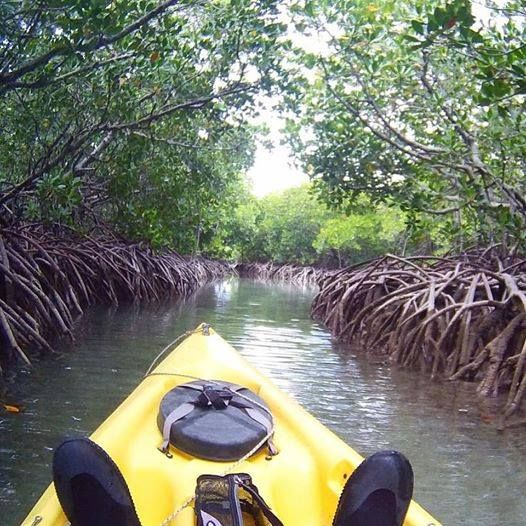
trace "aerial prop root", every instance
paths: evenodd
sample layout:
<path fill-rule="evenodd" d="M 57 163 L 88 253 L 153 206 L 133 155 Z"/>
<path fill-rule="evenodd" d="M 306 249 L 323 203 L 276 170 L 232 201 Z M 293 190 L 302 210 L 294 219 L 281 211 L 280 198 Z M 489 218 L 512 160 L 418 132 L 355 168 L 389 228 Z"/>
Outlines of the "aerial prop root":
<path fill-rule="evenodd" d="M 326 325 L 337 339 L 382 356 L 391 361 L 423 372 L 435 378 L 440 377 L 453 381 L 462 380 L 477 382 L 480 395 L 489 396 L 505 393 L 507 397 L 502 412 L 507 418 L 518 411 L 526 393 L 526 260 L 507 253 L 498 245 L 484 251 L 474 250 L 457 256 L 439 257 L 416 256 L 407 258 L 389 255 L 324 276 L 319 282 L 321 288 L 312 305 L 312 316 Z"/>
<path fill-rule="evenodd" d="M 89 306 L 96 303 L 109 304 L 150 302 L 169 297 L 185 297 L 209 280 L 232 274 L 234 270 L 227 263 L 207 260 L 199 257 L 183 257 L 172 251 L 156 253 L 143 243 L 131 244 L 110 236 L 92 237 L 69 234 L 60 236 L 39 225 L 25 225 L 15 228 L 3 228 L 0 232 L 0 363 L 3 369 L 17 361 L 30 362 L 28 354 L 52 352 L 52 338 L 66 336 L 73 339 L 73 322 Z"/>
<path fill-rule="evenodd" d="M 263 263 L 259 262 L 253 262 L 249 263 L 240 263 L 235 267 L 240 276 L 255 279 L 266 281 L 279 281 L 288 282 L 299 286 L 314 285 L 324 278 L 328 272 L 325 268 L 292 264 L 285 264 L 270 262 Z"/>

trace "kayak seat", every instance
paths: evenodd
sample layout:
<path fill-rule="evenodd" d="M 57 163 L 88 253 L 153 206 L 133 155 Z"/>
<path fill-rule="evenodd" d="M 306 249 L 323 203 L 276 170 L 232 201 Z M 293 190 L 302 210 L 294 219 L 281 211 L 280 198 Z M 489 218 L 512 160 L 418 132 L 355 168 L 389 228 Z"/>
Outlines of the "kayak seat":
<path fill-rule="evenodd" d="M 248 453 L 273 431 L 273 419 L 267 404 L 253 392 L 242 386 L 217 380 L 199 380 L 180 385 L 166 393 L 161 401 L 157 418 L 158 427 L 163 436 L 163 443 L 160 450 L 168 454 L 169 444 L 191 456 L 214 461 L 233 461 L 238 460 Z M 272 440 L 268 440 L 269 449 L 273 449 Z"/>
<path fill-rule="evenodd" d="M 372 455 L 363 461 L 353 473 L 346 483 L 341 495 L 332 526 L 402 526 L 412 497 L 413 487 L 413 470 L 407 458 L 397 451 L 382 451 Z"/>
<path fill-rule="evenodd" d="M 55 451 L 53 458 L 53 479 L 58 499 L 65 514 L 72 526 L 140 526 L 140 521 L 138 517 L 126 482 L 118 467 L 110 457 L 99 445 L 87 438 L 78 438 L 65 440 Z"/>

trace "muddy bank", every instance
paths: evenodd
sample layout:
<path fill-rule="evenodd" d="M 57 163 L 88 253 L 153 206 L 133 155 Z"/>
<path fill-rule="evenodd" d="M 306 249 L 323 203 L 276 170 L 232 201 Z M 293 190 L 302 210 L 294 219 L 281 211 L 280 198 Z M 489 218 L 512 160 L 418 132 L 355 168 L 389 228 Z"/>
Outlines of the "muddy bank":
<path fill-rule="evenodd" d="M 0 232 L 0 364 L 3 369 L 17 362 L 30 362 L 32 354 L 54 352 L 50 343 L 55 336 L 72 338 L 73 321 L 89 306 L 95 304 L 113 304 L 157 301 L 169 297 L 185 297 L 210 280 L 233 273 L 233 268 L 226 263 L 182 256 L 174 252 L 155 252 L 146 245 L 129 243 L 110 237 L 79 237 L 72 235 L 57 235 L 41 227 L 29 226 L 16 228 L 4 228 Z"/>
<path fill-rule="evenodd" d="M 312 305 L 312 316 L 326 325 L 337 339 L 406 367 L 416 369 L 427 375 L 452 381 L 463 380 L 477 383 L 477 392 L 482 396 L 503 396 L 502 412 L 503 422 L 521 409 L 526 391 L 526 260 L 501 253 L 495 248 L 446 258 L 428 257 L 403 258 L 389 255 L 327 275 L 319 281 L 320 290 Z"/>

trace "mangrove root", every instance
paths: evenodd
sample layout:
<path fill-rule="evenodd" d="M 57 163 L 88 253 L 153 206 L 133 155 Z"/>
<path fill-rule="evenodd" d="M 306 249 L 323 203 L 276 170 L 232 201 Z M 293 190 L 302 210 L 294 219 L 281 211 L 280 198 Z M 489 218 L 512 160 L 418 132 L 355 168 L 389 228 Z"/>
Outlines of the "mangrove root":
<path fill-rule="evenodd" d="M 426 372 L 433 377 L 478 382 L 478 393 L 486 396 L 507 393 L 503 411 L 506 417 L 518 411 L 526 391 L 526 260 L 513 256 L 499 253 L 499 246 L 485 251 L 474 251 L 455 257 L 411 257 L 405 258 L 389 255 L 322 276 L 319 281 L 320 290 L 312 305 L 312 316 L 326 325 L 337 339 L 385 356 L 394 362 Z"/>
<path fill-rule="evenodd" d="M 265 263 L 253 262 L 255 263 L 241 263 L 236 266 L 236 270 L 240 276 L 250 278 L 261 280 L 284 281 L 300 286 L 315 285 L 323 275 L 324 277 L 328 271 L 326 269 L 310 266 L 306 266 L 291 264 L 280 264 L 271 262 Z"/>
<path fill-rule="evenodd" d="M 184 257 L 174 252 L 154 253 L 149 246 L 126 243 L 113 237 L 59 236 L 40 226 L 17 227 L 0 230 L 0 364 L 3 368 L 19 359 L 29 364 L 27 353 L 51 352 L 50 340 L 56 336 L 72 336 L 73 323 L 86 307 L 96 303 L 113 304 L 157 301 L 167 297 L 185 298 L 207 281 L 235 272 L 231 265 L 198 257 Z"/>

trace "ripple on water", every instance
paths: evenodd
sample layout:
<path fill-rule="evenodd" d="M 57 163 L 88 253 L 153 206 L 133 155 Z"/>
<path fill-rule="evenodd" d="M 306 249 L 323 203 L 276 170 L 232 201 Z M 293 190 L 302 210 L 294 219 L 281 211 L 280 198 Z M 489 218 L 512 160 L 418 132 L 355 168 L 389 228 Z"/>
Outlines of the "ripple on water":
<path fill-rule="evenodd" d="M 0 507 L 4 524 L 18 524 L 49 481 L 52 449 L 66 436 L 89 434 L 133 389 L 153 358 L 166 344 L 204 320 L 210 323 L 249 360 L 364 456 L 380 449 L 400 449 L 410 458 L 416 472 L 416 499 L 446 524 L 524 526 L 526 513 L 526 439 L 519 429 L 500 434 L 481 422 L 473 408 L 473 388 L 433 384 L 415 374 L 368 362 L 357 351 L 333 344 L 327 331 L 309 319 L 309 306 L 314 291 L 285 285 L 271 285 L 243 280 L 228 280 L 207 287 L 184 304 L 152 306 L 146 308 L 94 309 L 78 324 L 78 337 L 74 349 L 64 346 L 62 357 L 39 362 L 31 374 L 21 375 L 11 394 L 26 406 L 25 413 L 0 419 Z"/>

